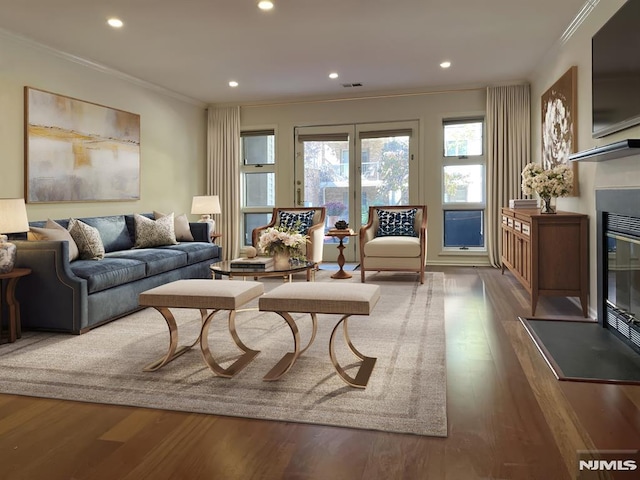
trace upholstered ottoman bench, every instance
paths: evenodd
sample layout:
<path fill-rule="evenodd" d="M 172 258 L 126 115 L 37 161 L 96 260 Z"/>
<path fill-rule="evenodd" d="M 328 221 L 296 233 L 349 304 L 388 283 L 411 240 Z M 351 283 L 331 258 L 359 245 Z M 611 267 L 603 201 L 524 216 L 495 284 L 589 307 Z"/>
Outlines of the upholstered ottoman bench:
<path fill-rule="evenodd" d="M 337 314 L 342 316 L 332 331 L 329 343 L 329 352 L 331 361 L 337 373 L 349 386 L 365 389 L 377 358 L 366 357 L 353 346 L 348 333 L 348 318 L 353 315 L 369 315 L 379 300 L 380 294 L 379 286 L 363 284 L 346 284 L 338 282 L 331 283 L 289 283 L 278 287 L 259 298 L 259 310 L 274 312 L 281 316 L 287 323 L 292 331 L 294 342 L 294 351 L 285 354 L 263 379 L 269 381 L 277 380 L 290 370 L 299 356 L 307 350 L 314 340 L 317 332 L 317 314 Z M 345 340 L 350 349 L 362 362 L 355 378 L 350 376 L 337 361 L 334 345 L 336 333 L 342 323 Z M 290 313 L 309 313 L 312 321 L 312 330 L 311 337 L 307 345 L 301 349 L 299 330 Z"/>
<path fill-rule="evenodd" d="M 139 295 L 139 306 L 152 307 L 159 311 L 166 321 L 169 331 L 170 341 L 167 353 L 161 358 L 144 367 L 143 371 L 153 371 L 157 370 L 192 348 L 199 341 L 204 360 L 211 370 L 219 376 L 230 378 L 248 365 L 259 352 L 246 347 L 237 335 L 235 324 L 235 315 L 238 308 L 263 294 L 264 290 L 263 284 L 252 281 L 238 282 L 229 280 L 183 279 L 147 290 Z M 244 352 L 233 364 L 226 368 L 221 367 L 213 358 L 208 342 L 208 328 L 213 317 L 220 309 L 229 311 L 228 324 L 230 333 L 236 345 Z M 202 324 L 199 336 L 193 343 L 178 348 L 178 328 L 170 308 L 200 309 Z"/>

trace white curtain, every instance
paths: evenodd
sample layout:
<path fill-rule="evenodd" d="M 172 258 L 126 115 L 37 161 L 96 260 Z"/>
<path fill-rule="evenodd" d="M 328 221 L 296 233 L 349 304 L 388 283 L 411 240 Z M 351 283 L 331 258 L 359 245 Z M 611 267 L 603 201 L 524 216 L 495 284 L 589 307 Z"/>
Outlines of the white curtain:
<path fill-rule="evenodd" d="M 500 209 L 507 205 L 510 199 L 523 198 L 521 190 L 521 173 L 525 165 L 531 161 L 531 106 L 529 85 L 514 85 L 512 86 L 491 87 L 487 89 L 487 205 L 487 247 L 491 264 L 496 267 L 500 266 L 501 236 L 500 226 L 501 222 Z"/>
<path fill-rule="evenodd" d="M 207 195 L 219 195 L 222 213 L 216 217 L 216 232 L 223 234 L 219 241 L 223 249 L 223 259 L 232 259 L 239 256 L 240 232 L 241 227 L 240 214 L 240 110 L 239 106 L 222 108 L 212 107 L 208 108 L 207 161 Z"/>

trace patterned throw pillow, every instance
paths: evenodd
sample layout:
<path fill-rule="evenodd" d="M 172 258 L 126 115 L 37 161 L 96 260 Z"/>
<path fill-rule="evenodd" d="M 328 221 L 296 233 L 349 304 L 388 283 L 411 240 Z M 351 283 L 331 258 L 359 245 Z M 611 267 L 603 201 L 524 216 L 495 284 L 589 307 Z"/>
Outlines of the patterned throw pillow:
<path fill-rule="evenodd" d="M 313 224 L 313 218 L 315 214 L 315 210 L 310 210 L 306 212 L 292 212 L 282 211 L 278 214 L 280 218 L 279 225 L 290 229 L 294 229 L 301 234 L 306 235 L 309 229 Z"/>
<path fill-rule="evenodd" d="M 186 241 L 193 242 L 194 238 L 191 232 L 188 217 L 184 213 L 180 215 L 174 217 L 174 228 L 175 236 L 177 241 Z M 153 212 L 155 220 L 157 220 L 167 215 L 167 214 L 155 211 Z"/>
<path fill-rule="evenodd" d="M 138 214 L 134 214 L 135 230 L 135 243 L 134 248 L 147 248 L 160 246 L 177 244 L 174 227 L 174 214 L 172 213 L 156 220 L 153 220 Z"/>
<path fill-rule="evenodd" d="M 104 258 L 105 252 L 104 246 L 98 230 L 95 228 L 83 222 L 73 218 L 71 218 L 68 225 L 68 229 L 71 236 L 77 245 L 80 259 L 91 260 L 100 260 Z"/>
<path fill-rule="evenodd" d="M 376 236 L 380 237 L 385 236 L 406 236 L 419 237 L 414 227 L 415 217 L 418 209 L 414 209 L 402 210 L 388 210 L 376 209 L 379 219 L 379 224 Z"/>

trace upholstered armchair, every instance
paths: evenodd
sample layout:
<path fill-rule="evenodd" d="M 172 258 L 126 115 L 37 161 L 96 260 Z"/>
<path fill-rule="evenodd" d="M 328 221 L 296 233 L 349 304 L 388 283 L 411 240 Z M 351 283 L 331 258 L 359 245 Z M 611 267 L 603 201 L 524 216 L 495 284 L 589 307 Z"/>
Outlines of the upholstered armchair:
<path fill-rule="evenodd" d="M 359 235 L 361 282 L 365 283 L 365 271 L 407 271 L 419 273 L 420 283 L 424 283 L 424 268 L 426 261 L 426 241 L 427 207 L 423 205 L 405 205 L 403 206 L 369 206 L 369 212 L 368 223 L 361 227 Z"/>
<path fill-rule="evenodd" d="M 255 248 L 258 248 L 258 242 L 261 234 L 266 228 L 285 225 L 291 227 L 299 220 L 303 226 L 307 228 L 306 233 L 304 230 L 300 233 L 305 233 L 309 236 L 309 241 L 303 249 L 303 251 L 308 261 L 313 262 L 316 269 L 322 261 L 322 257 L 324 237 L 324 227 L 326 211 L 325 207 L 283 208 L 275 207 L 272 216 L 270 223 L 264 226 L 255 228 L 252 232 L 252 243 Z"/>

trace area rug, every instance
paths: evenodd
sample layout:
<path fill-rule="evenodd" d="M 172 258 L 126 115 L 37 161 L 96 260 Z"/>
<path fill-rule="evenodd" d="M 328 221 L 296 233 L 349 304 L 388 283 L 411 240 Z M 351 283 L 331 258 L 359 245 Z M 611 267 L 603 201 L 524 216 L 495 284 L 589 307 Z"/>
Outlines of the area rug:
<path fill-rule="evenodd" d="M 0 392 L 12 394 L 293 422 L 298 422 L 442 437 L 447 435 L 444 308 L 442 273 L 426 273 L 423 286 L 413 274 L 369 274 L 366 283 L 381 285 L 381 297 L 371 316 L 353 316 L 348 324 L 353 345 L 365 355 L 378 358 L 366 390 L 348 387 L 336 374 L 329 357 L 328 341 L 332 330 L 339 319 L 338 315 L 318 315 L 318 337 L 285 376 L 274 382 L 264 382 L 262 378 L 293 345 L 292 333 L 282 318 L 273 313 L 249 310 L 238 313 L 236 323 L 238 335 L 249 348 L 261 350 L 253 362 L 231 379 L 217 377 L 207 367 L 197 346 L 156 372 L 142 372 L 143 367 L 164 354 L 169 346 L 166 322 L 155 309 L 145 309 L 79 336 L 26 331 L 16 343 L 0 345 Z M 209 343 L 217 360 L 225 366 L 237 358 L 238 352 L 229 335 L 226 316 L 219 313 L 211 323 Z M 179 326 L 179 344 L 189 344 L 199 335 L 200 317 L 196 310 L 176 309 L 174 313 Z M 295 314 L 304 346 L 311 332 L 309 315 Z M 340 364 L 355 366 L 357 360 L 346 347 L 337 351 Z M 330 273 L 320 271 L 315 281 L 341 282 L 347 289 L 350 282 L 359 283 L 359 277 L 348 280 L 331 280 Z M 265 289 L 269 290 L 281 284 L 281 279 L 264 279 Z M 293 281 L 305 281 L 303 276 Z"/>
<path fill-rule="evenodd" d="M 596 322 L 590 321 L 564 321 L 560 320 L 519 318 L 558 380 L 607 383 L 640 384 L 640 355 L 609 331 Z"/>

